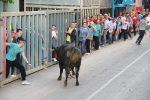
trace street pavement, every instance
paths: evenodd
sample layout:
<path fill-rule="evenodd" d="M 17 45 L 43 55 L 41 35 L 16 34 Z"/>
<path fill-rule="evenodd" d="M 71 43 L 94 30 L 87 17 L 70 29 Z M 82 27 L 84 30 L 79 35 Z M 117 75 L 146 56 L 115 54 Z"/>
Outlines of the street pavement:
<path fill-rule="evenodd" d="M 97 51 L 93 51 L 91 55 L 87 55 L 83 56 L 80 70 L 79 75 L 79 80 L 80 86 L 75 86 L 76 81 L 74 78 L 68 79 L 68 86 L 64 87 L 65 73 L 63 73 L 62 81 L 57 81 L 59 74 L 59 69 L 58 64 L 50 67 L 46 69 L 27 76 L 27 80 L 32 84 L 30 85 L 21 85 L 21 80 L 14 81 L 6 85 L 2 88 L 0 88 L 0 100 L 150 100 L 150 38 L 148 34 L 144 36 L 143 40 L 139 46 L 135 44 L 135 42 L 138 36 L 132 38 L 134 39 L 130 40 L 123 41 L 123 39 L 109 46 L 109 44 Z"/>

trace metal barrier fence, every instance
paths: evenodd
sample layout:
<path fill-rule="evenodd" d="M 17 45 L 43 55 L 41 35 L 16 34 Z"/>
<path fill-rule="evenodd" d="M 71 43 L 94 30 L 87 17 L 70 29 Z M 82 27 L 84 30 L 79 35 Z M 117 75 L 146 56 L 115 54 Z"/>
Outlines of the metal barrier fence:
<path fill-rule="evenodd" d="M 67 10 L 63 10 L 57 11 L 59 10 L 56 11 L 39 11 L 27 12 L 23 12 L 5 13 L 0 13 L 0 23 L 0 57 L 1 55 L 0 62 L 0 85 L 5 84 L 12 81 L 17 79 L 21 76 L 17 74 L 19 74 L 15 69 L 15 75 L 16 73 L 17 77 L 13 78 L 9 76 L 9 78 L 5 79 L 5 71 L 6 67 L 5 62 L 6 64 L 6 57 L 5 59 L 6 53 L 6 44 L 5 46 L 6 39 L 5 41 L 6 35 L 6 30 L 7 28 L 7 33 L 11 33 L 11 30 L 14 29 L 14 30 L 18 29 L 22 29 L 23 33 L 22 37 L 26 40 L 26 46 L 24 50 L 26 56 L 29 62 L 32 64 L 33 68 L 34 69 L 29 69 L 29 68 L 24 61 L 22 63 L 24 66 L 26 70 L 27 74 L 30 74 L 37 71 L 42 69 L 46 67 L 47 66 L 54 64 L 52 61 L 52 53 L 50 50 L 52 46 L 52 35 L 51 33 L 52 29 L 52 25 L 55 24 L 57 28 L 56 30 L 58 30 L 58 39 L 59 40 L 55 41 L 54 40 L 55 46 L 59 46 L 66 43 L 66 36 L 65 31 L 70 25 L 70 23 L 75 21 L 75 17 L 77 22 L 79 17 L 82 21 L 82 15 L 80 18 L 79 16 L 80 12 L 78 11 L 74 11 L 70 10 L 66 11 Z M 45 54 L 47 58 L 46 61 L 48 62 L 47 64 L 43 66 L 42 63 L 42 47 L 46 48 L 45 49 Z M 37 35 L 39 34 L 43 35 L 45 41 L 42 45 L 42 38 L 41 38 Z M 10 42 L 11 38 L 10 39 L 9 37 L 8 42 Z"/>
<path fill-rule="evenodd" d="M 6 29 L 5 31 L 4 29 L 6 26 L 5 22 L 7 21 L 3 18 L 1 18 L 1 13 L 0 15 L 0 31 L 1 35 L 0 33 L 0 57 L 1 55 L 0 62 L 0 88 L 2 86 L 2 82 L 5 78 L 5 73 L 6 59 L 6 55 L 5 57 L 6 52 L 6 48 L 5 44 L 6 40 L 5 37 L 6 39 L 6 35 L 1 33 L 2 31 L 4 33 L 6 33 Z"/>
<path fill-rule="evenodd" d="M 85 18 L 88 16 L 90 16 L 88 17 L 94 16 L 98 14 L 100 14 L 100 9 L 99 8 L 96 8 L 92 9 L 82 9 L 82 17 Z"/>

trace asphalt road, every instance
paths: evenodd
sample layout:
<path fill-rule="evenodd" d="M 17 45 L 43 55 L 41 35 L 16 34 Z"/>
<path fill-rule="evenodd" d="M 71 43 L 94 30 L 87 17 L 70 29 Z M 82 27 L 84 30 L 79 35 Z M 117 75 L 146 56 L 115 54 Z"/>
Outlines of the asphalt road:
<path fill-rule="evenodd" d="M 75 80 L 76 79 L 72 78 L 68 80 L 68 86 L 64 87 L 65 74 L 63 74 L 62 81 L 57 81 L 59 74 L 59 69 L 58 65 L 55 65 L 28 76 L 27 75 L 27 80 L 32 84 L 27 86 L 21 85 L 21 80 L 15 81 L 6 85 L 2 88 L 0 88 L 0 100 L 150 100 L 150 37 L 146 34 L 140 46 L 136 45 L 135 43 L 137 36 L 132 39 L 133 40 L 128 40 L 124 42 L 123 40 L 117 42 L 111 45 L 107 45 L 101 49 L 97 51 L 93 51 L 91 55 L 87 55 L 83 57 L 82 62 L 81 68 L 79 74 L 79 80 L 80 86 L 75 86 Z"/>

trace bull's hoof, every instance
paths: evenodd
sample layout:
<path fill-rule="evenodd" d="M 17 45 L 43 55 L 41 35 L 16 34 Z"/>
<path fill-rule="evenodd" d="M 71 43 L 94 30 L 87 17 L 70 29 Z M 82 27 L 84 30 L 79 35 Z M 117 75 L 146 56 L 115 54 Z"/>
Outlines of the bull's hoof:
<path fill-rule="evenodd" d="M 79 83 L 77 81 L 76 86 L 79 86 Z"/>
<path fill-rule="evenodd" d="M 65 80 L 64 85 L 65 86 L 67 86 L 67 82 Z"/>
<path fill-rule="evenodd" d="M 58 79 L 59 81 L 63 78 L 59 77 L 58 77 L 57 81 Z"/>

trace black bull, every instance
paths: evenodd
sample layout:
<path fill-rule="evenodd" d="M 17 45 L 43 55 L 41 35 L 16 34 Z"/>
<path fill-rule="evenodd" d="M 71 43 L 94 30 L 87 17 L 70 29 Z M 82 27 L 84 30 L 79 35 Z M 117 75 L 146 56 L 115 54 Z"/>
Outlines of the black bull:
<path fill-rule="evenodd" d="M 78 86 L 79 84 L 78 79 L 80 66 L 81 64 L 82 55 L 80 50 L 77 48 L 70 45 L 64 44 L 59 47 L 55 48 L 54 47 L 54 51 L 57 53 L 57 57 L 59 58 L 57 58 L 59 62 L 60 72 L 60 77 L 59 75 L 58 80 L 61 80 L 62 78 L 63 69 L 65 69 L 66 73 L 66 78 L 64 83 L 65 83 L 66 86 L 67 84 L 68 75 L 70 74 L 70 69 L 72 70 L 73 74 L 77 73 L 76 74 L 76 85 Z M 75 69 L 75 73 L 74 72 L 74 67 Z"/>

